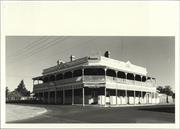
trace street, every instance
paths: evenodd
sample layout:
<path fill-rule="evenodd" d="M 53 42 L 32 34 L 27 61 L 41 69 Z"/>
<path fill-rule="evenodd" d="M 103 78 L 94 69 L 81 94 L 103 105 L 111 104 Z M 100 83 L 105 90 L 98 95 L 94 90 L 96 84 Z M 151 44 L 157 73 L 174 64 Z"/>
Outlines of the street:
<path fill-rule="evenodd" d="M 88 106 L 83 107 L 80 105 L 73 105 L 75 106 L 67 105 L 31 105 L 33 106 L 42 107 L 47 109 L 47 112 L 41 115 L 32 118 L 21 120 L 10 122 L 13 123 L 174 123 L 175 121 L 175 112 L 174 114 L 175 109 L 174 105 L 163 105 L 147 106 L 127 107 L 108 107 Z"/>

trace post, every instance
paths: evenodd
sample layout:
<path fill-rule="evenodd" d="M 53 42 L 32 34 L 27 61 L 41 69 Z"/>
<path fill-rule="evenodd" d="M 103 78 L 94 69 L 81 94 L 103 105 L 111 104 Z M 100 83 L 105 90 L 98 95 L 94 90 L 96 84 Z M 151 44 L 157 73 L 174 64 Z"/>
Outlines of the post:
<path fill-rule="evenodd" d="M 72 85 L 72 105 L 74 105 L 74 89 Z"/>
<path fill-rule="evenodd" d="M 104 104 L 106 107 L 106 86 L 104 89 L 104 97 L 105 95 L 104 102 L 105 100 Z"/>
<path fill-rule="evenodd" d="M 157 94 L 158 93 L 154 92 L 155 104 L 157 103 Z"/>
<path fill-rule="evenodd" d="M 55 104 L 57 104 L 57 91 L 55 89 Z"/>
<path fill-rule="evenodd" d="M 82 89 L 82 96 L 83 102 L 82 100 L 82 105 L 85 106 L 84 99 L 84 86 Z"/>
<path fill-rule="evenodd" d="M 128 101 L 127 90 L 125 90 L 126 102 L 127 105 L 128 103 Z"/>
<path fill-rule="evenodd" d="M 65 91 L 63 87 L 63 104 L 65 104 Z"/>
<path fill-rule="evenodd" d="M 117 99 L 117 86 L 116 89 L 116 106 L 118 104 Z"/>
<path fill-rule="evenodd" d="M 134 89 L 134 106 L 136 104 L 135 99 L 136 101 L 136 91 Z"/>
<path fill-rule="evenodd" d="M 153 104 L 153 97 L 152 99 L 153 95 L 153 92 L 151 92 L 151 104 Z"/>
<path fill-rule="evenodd" d="M 84 82 L 84 68 L 82 68 L 82 82 Z"/>
<path fill-rule="evenodd" d="M 143 102 L 143 92 L 141 90 L 141 105 Z"/>
<path fill-rule="evenodd" d="M 48 105 L 50 102 L 50 92 L 48 92 Z"/>
<path fill-rule="evenodd" d="M 43 90 L 43 103 L 45 103 L 45 94 Z"/>
<path fill-rule="evenodd" d="M 106 74 L 107 68 L 104 69 L 105 73 L 105 83 L 104 94 L 105 98 L 104 99 L 104 105 L 106 108 L 106 82 L 107 78 L 106 80 Z"/>

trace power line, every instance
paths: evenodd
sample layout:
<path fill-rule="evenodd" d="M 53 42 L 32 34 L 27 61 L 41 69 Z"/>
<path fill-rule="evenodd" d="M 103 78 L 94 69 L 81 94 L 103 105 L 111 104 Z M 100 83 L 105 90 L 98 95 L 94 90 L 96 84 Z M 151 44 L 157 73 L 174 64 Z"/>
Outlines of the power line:
<path fill-rule="evenodd" d="M 45 42 L 48 41 L 49 38 L 45 38 L 47 39 L 42 40 L 39 42 L 38 43 L 35 47 L 32 47 L 30 48 L 26 51 L 25 52 L 20 54 L 13 58 L 15 58 L 16 59 L 28 56 L 29 54 L 33 53 L 33 51 L 37 49 L 42 47 L 43 46 L 49 44 Z"/>
<path fill-rule="evenodd" d="M 23 58 L 19 61 L 25 60 L 34 55 L 44 50 L 45 49 L 46 49 L 55 45 L 56 45 L 57 41 L 61 39 L 62 38 L 61 42 L 62 41 L 65 40 L 66 37 L 63 38 L 63 37 L 58 38 L 60 37 L 56 38 L 55 40 L 47 42 L 46 44 L 36 49 L 33 49 L 36 51 L 31 51 L 31 52 L 27 54 L 29 55 L 24 55 L 25 58 Z M 10 62 L 13 63 L 17 63 L 15 62 Z"/>
<path fill-rule="evenodd" d="M 29 43 L 24 47 L 20 49 L 19 49 L 10 56 L 7 56 L 7 58 L 11 58 L 19 55 L 20 54 L 25 53 L 23 52 L 27 52 L 27 50 L 31 49 L 33 46 L 34 48 L 34 46 L 39 44 L 39 40 L 40 41 L 42 40 L 45 41 L 43 40 L 45 36 L 42 37 L 35 41 Z"/>
<path fill-rule="evenodd" d="M 85 44 L 96 39 L 95 37 L 94 39 L 90 39 L 82 43 L 77 44 L 79 45 L 76 44 L 69 48 L 65 49 L 62 51 L 62 50 L 52 54 L 52 56 L 55 55 L 65 52 L 72 49 L 73 48 L 80 47 L 78 46 L 86 45 L 87 47 L 87 44 Z M 41 59 L 43 58 L 39 59 L 38 61 L 42 61 L 48 58 Z M 29 65 L 35 63 L 33 62 L 29 63 L 27 64 Z M 68 38 L 68 37 L 67 36 L 67 38 Z"/>

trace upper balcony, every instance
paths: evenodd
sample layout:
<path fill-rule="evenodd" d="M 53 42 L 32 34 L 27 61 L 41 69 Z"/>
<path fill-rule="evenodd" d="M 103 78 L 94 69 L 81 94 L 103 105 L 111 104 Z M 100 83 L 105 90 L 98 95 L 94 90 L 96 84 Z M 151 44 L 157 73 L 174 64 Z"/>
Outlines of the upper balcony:
<path fill-rule="evenodd" d="M 125 79 L 114 77 L 98 75 L 93 75 L 95 76 L 89 75 L 83 75 L 85 76 L 74 77 L 66 79 L 50 81 L 51 82 L 39 83 L 41 82 L 34 84 L 34 90 L 46 89 L 60 87 L 62 86 L 63 87 L 68 84 L 72 84 L 71 85 L 75 84 L 92 83 L 90 84 L 95 83 L 102 83 L 100 84 L 105 83 L 103 84 L 108 83 L 117 83 L 130 85 L 143 86 L 150 87 L 154 87 L 155 85 L 156 84 L 150 81 L 143 82 L 141 81 L 131 80 Z"/>
<path fill-rule="evenodd" d="M 33 81 L 34 89 L 43 88 L 47 88 L 60 87 L 68 84 L 85 83 L 118 83 L 131 85 L 142 86 L 154 87 L 156 82 L 155 78 L 148 77 L 143 75 L 140 75 L 132 73 L 128 73 L 121 71 L 117 71 L 109 68 L 102 68 L 86 67 L 86 68 L 71 70 L 72 71 L 67 71 L 63 73 L 57 73 L 34 78 L 33 77 Z"/>

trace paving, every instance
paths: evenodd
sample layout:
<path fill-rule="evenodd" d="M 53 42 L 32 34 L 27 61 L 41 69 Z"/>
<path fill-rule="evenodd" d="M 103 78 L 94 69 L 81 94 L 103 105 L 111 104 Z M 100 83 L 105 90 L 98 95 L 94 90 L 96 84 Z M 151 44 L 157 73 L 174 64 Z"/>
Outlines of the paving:
<path fill-rule="evenodd" d="M 175 105 L 156 105 L 136 106 L 127 106 L 115 107 L 117 106 L 111 107 L 90 106 L 87 106 L 83 107 L 80 105 L 32 105 L 30 106 L 42 107 L 47 109 L 47 112 L 41 115 L 32 118 L 21 120 L 10 122 L 13 123 L 174 123 L 175 121 Z"/>

